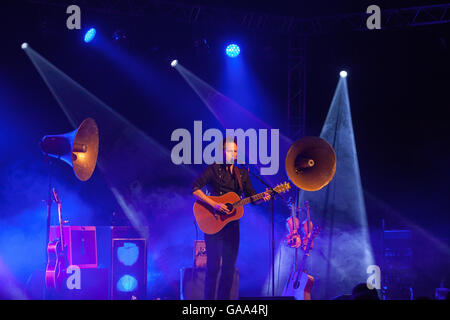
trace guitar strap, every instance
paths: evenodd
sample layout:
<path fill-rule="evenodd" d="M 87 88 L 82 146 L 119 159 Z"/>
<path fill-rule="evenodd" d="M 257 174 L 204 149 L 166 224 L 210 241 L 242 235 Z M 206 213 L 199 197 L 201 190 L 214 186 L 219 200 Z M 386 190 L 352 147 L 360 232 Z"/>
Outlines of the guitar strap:
<path fill-rule="evenodd" d="M 239 170 L 236 165 L 235 167 L 234 165 L 233 169 L 237 178 L 239 185 L 240 189 L 240 193 L 243 194 L 243 188 L 242 184 L 241 177 Z"/>

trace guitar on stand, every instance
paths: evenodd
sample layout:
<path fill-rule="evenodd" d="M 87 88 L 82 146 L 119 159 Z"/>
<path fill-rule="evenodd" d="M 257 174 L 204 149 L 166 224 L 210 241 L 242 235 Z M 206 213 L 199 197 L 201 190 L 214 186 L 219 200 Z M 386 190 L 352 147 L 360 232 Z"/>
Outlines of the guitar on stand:
<path fill-rule="evenodd" d="M 64 277 L 65 271 L 68 265 L 65 242 L 64 241 L 63 226 L 63 222 L 61 210 L 61 202 L 57 191 L 53 187 L 52 191 L 54 200 L 58 205 L 59 233 L 60 237 L 49 243 L 47 248 L 48 256 L 48 262 L 46 268 L 45 279 L 46 287 L 48 288 L 60 290 L 61 288 L 61 284 Z"/>
<path fill-rule="evenodd" d="M 314 278 L 310 275 L 305 272 L 305 268 L 306 260 L 309 255 L 310 250 L 313 239 L 317 236 L 320 231 L 320 227 L 315 227 L 311 234 L 308 240 L 307 244 L 305 248 L 303 257 L 301 262 L 299 268 L 295 269 L 289 276 L 288 280 L 284 289 L 281 296 L 294 296 L 296 300 L 311 300 L 311 292 L 314 282 Z"/>

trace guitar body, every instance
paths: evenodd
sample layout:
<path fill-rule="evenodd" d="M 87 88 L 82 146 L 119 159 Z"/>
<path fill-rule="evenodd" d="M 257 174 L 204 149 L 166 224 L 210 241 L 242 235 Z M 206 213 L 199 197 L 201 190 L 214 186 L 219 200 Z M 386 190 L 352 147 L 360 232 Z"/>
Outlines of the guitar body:
<path fill-rule="evenodd" d="M 302 260 L 299 267 L 294 270 L 290 275 L 283 291 L 282 296 L 294 296 L 296 300 L 311 300 L 311 292 L 314 282 L 314 278 L 305 272 L 305 266 L 306 260 L 309 255 L 309 253 L 313 239 L 316 237 L 321 228 L 316 226 L 308 239 L 308 242 L 306 246 Z"/>
<path fill-rule="evenodd" d="M 314 278 L 303 271 L 299 274 L 299 270 L 291 272 L 291 273 L 281 296 L 294 296 L 296 300 L 311 300 L 311 293 L 314 281 Z"/>
<path fill-rule="evenodd" d="M 56 240 L 48 244 L 47 250 L 48 254 L 48 262 L 46 267 L 45 280 L 47 288 L 58 289 L 62 281 L 63 275 L 64 264 L 63 251 L 62 245 L 60 240 Z"/>
<path fill-rule="evenodd" d="M 232 209 L 231 213 L 227 214 L 217 212 L 210 206 L 202 201 L 197 200 L 194 204 L 193 209 L 196 220 L 200 228 L 204 233 L 209 234 L 214 234 L 218 232 L 224 228 L 226 224 L 232 221 L 238 220 L 243 217 L 244 212 L 243 207 L 233 208 L 232 204 L 240 200 L 240 198 L 237 194 L 233 192 L 229 192 L 224 195 L 220 196 L 210 196 L 209 198 L 219 203 L 226 204 L 229 210 Z"/>

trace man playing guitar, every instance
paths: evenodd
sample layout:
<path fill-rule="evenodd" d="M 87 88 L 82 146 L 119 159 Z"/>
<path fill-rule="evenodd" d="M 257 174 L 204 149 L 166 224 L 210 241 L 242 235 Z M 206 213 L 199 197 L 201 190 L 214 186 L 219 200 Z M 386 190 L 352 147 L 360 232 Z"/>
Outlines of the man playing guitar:
<path fill-rule="evenodd" d="M 223 140 L 224 160 L 225 164 L 215 164 L 209 165 L 197 179 L 192 183 L 192 192 L 195 197 L 213 208 L 218 214 L 229 214 L 230 212 L 228 208 L 225 204 L 217 202 L 207 196 L 201 189 L 207 185 L 212 189 L 212 196 L 218 196 L 223 195 L 229 192 L 234 192 L 239 195 L 243 194 L 247 197 L 257 194 L 253 188 L 247 171 L 238 169 L 234 164 L 237 157 L 237 144 L 235 139 L 226 138 Z M 221 300 L 230 299 L 231 290 L 239 245 L 239 220 L 228 222 L 219 232 L 212 234 L 204 234 L 207 256 L 207 268 L 205 286 L 205 299 L 210 300 L 215 299 L 216 281 L 220 268 L 220 261 L 222 258 L 222 272 L 219 281 L 217 298 Z M 270 194 L 266 192 L 263 199 L 265 202 L 271 198 Z"/>

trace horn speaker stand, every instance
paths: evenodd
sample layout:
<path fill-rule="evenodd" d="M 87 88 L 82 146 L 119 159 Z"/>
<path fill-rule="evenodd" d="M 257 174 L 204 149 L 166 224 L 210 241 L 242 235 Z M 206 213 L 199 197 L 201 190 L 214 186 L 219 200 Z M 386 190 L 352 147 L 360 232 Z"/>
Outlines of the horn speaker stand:
<path fill-rule="evenodd" d="M 98 128 L 95 121 L 91 118 L 87 118 L 82 122 L 78 128 L 71 132 L 59 135 L 48 135 L 43 137 L 40 143 L 40 147 L 45 156 L 45 161 L 48 166 L 48 194 L 46 202 L 47 206 L 46 239 L 46 250 L 49 243 L 50 237 L 51 212 L 52 200 L 52 172 L 54 163 L 51 158 L 55 158 L 64 161 L 72 167 L 77 178 L 82 181 L 87 181 L 92 175 L 96 165 L 98 153 L 99 138 L 98 137 Z M 47 249 L 45 255 L 48 261 Z"/>

